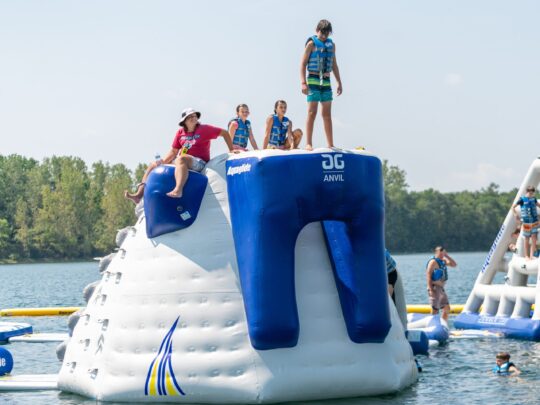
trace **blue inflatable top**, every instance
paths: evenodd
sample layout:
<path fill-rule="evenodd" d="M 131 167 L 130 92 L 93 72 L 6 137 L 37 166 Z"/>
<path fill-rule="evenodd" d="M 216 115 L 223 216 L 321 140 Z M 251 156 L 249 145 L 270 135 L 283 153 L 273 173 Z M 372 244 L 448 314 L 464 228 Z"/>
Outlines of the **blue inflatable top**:
<path fill-rule="evenodd" d="M 323 220 L 323 228 L 349 338 L 356 343 L 383 342 L 390 328 L 390 320 L 384 250 L 384 204 L 381 162 L 377 157 L 353 153 L 326 153 L 285 154 L 276 156 L 235 158 L 227 161 L 227 179 L 229 200 L 239 271 L 251 342 L 254 347 L 261 350 L 296 346 L 299 334 L 299 326 L 294 283 L 294 253 L 297 236 L 307 223 Z"/>

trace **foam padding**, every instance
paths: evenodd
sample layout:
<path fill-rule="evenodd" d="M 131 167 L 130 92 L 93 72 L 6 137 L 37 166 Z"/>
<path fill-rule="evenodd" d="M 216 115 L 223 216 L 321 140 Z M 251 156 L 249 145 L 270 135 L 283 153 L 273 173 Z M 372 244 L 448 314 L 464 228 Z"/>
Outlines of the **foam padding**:
<path fill-rule="evenodd" d="M 170 191 L 175 187 L 174 166 L 170 165 L 161 165 L 152 171 L 148 178 L 145 189 L 144 196 L 144 207 L 146 219 L 146 230 L 148 238 L 153 238 L 168 233 L 189 227 L 193 224 L 197 217 L 205 190 L 208 183 L 207 177 L 197 172 L 189 171 L 189 176 L 183 190 L 183 196 L 180 198 L 172 198 L 166 195 Z"/>
<path fill-rule="evenodd" d="M 304 226 L 317 221 L 340 221 L 345 228 L 333 227 L 332 237 L 327 236 L 343 313 L 350 339 L 358 343 L 379 343 L 384 341 L 390 327 L 384 255 L 384 204 L 381 161 L 377 157 L 340 151 L 327 153 L 285 154 L 259 159 L 255 157 L 238 158 L 227 161 L 227 180 L 232 224 L 240 277 L 251 342 L 254 348 L 261 350 L 292 347 L 298 343 L 299 327 L 294 280 L 294 254 L 297 237 Z"/>

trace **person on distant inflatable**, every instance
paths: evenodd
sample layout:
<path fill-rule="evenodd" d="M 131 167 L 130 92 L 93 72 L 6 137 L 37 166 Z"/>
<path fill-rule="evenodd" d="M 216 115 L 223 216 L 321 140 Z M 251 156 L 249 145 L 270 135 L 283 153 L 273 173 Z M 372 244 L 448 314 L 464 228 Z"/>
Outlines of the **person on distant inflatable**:
<path fill-rule="evenodd" d="M 239 153 L 233 149 L 233 145 L 228 132 L 224 129 L 209 125 L 200 124 L 198 120 L 202 114 L 192 108 L 186 108 L 182 112 L 179 124 L 181 127 L 176 134 L 172 144 L 171 149 L 163 159 L 158 161 L 152 162 L 148 167 L 141 181 L 137 186 L 137 191 L 134 193 L 125 192 L 124 196 L 137 204 L 143 198 L 146 181 L 151 171 L 163 163 L 175 163 L 175 176 L 176 184 L 173 190 L 167 193 L 168 197 L 178 198 L 182 197 L 182 192 L 189 175 L 189 169 L 199 172 L 203 170 L 207 162 L 210 158 L 210 142 L 220 136 L 224 138 L 230 153 Z"/>
<path fill-rule="evenodd" d="M 277 100 L 274 106 L 274 113 L 267 118 L 266 122 L 265 137 L 263 143 L 263 149 L 278 149 L 287 150 L 297 148 L 302 136 L 302 131 L 298 129 L 292 131 L 292 123 L 285 115 L 287 108 L 287 103 L 283 100 Z"/>
<path fill-rule="evenodd" d="M 331 111 L 333 97 L 330 79 L 331 74 L 333 71 L 337 84 L 336 92 L 338 96 L 342 94 L 342 83 L 336 57 L 336 46 L 329 37 L 332 33 L 332 24 L 327 20 L 321 20 L 316 27 L 316 34 L 307 39 L 304 52 L 301 63 L 300 73 L 301 79 L 301 89 L 303 94 L 307 95 L 308 109 L 306 124 L 306 150 L 313 150 L 312 142 L 314 122 L 316 117 L 319 103 L 321 104 L 323 123 L 328 147 L 334 147 Z"/>
<path fill-rule="evenodd" d="M 496 364 L 493 368 L 492 371 L 497 374 L 504 375 L 519 375 L 521 372 L 515 365 L 514 363 L 510 362 L 510 354 L 506 352 L 501 352 L 496 355 Z"/>
<path fill-rule="evenodd" d="M 258 150 L 258 146 L 252 132 L 251 122 L 247 118 L 249 115 L 249 107 L 245 104 L 239 104 L 236 108 L 237 117 L 230 120 L 228 127 L 229 133 L 233 143 L 233 149 L 241 151 L 247 151 L 247 144 L 249 139 L 249 141 L 254 150 Z"/>
<path fill-rule="evenodd" d="M 385 256 L 387 273 L 388 281 L 388 292 L 392 299 L 395 305 L 395 297 L 394 288 L 398 278 L 398 274 L 396 261 L 392 257 L 387 249 L 385 249 Z"/>
<path fill-rule="evenodd" d="M 448 279 L 448 273 L 447 266 L 456 267 L 457 263 L 449 256 L 444 247 L 438 245 L 434 250 L 434 256 L 427 261 L 426 271 L 427 287 L 431 308 L 432 306 L 431 314 L 438 314 L 442 308 L 442 318 L 447 321 L 450 311 L 450 306 L 448 298 L 444 288 L 445 284 Z"/>
<path fill-rule="evenodd" d="M 522 222 L 522 234 L 525 239 L 525 258 L 529 260 L 533 258 L 536 250 L 538 230 L 539 230 L 540 224 L 538 217 L 537 207 L 540 207 L 540 204 L 535 197 L 535 186 L 528 186 L 526 190 L 526 195 L 520 197 L 517 202 L 512 205 L 512 209 L 515 215 L 517 220 Z M 515 212 L 516 206 L 520 206 L 520 215 Z"/>

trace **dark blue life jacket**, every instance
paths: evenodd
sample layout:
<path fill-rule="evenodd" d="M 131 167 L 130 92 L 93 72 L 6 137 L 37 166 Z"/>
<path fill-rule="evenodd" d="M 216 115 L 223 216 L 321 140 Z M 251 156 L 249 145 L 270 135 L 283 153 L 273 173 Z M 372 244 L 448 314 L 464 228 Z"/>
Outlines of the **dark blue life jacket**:
<path fill-rule="evenodd" d="M 395 270 L 397 270 L 397 265 L 395 261 L 388 251 L 388 250 L 385 249 L 385 256 L 387 273 L 389 273 Z"/>
<path fill-rule="evenodd" d="M 278 116 L 279 115 L 275 114 L 273 116 L 273 122 L 271 131 L 270 135 L 269 144 L 278 147 L 283 147 L 287 138 L 288 130 L 290 123 L 289 119 L 284 116 L 281 122 Z"/>
<path fill-rule="evenodd" d="M 537 199 L 534 197 L 530 197 L 522 196 L 520 198 L 521 218 L 523 223 L 533 223 L 538 221 L 537 205 Z"/>
<path fill-rule="evenodd" d="M 431 276 L 432 281 L 439 281 L 437 280 L 447 281 L 448 279 L 448 273 L 447 266 L 445 261 L 434 256 L 430 259 L 429 259 L 426 265 L 426 269 L 428 267 L 431 260 L 435 260 L 437 263 L 439 267 L 435 269 L 434 270 Z"/>
<path fill-rule="evenodd" d="M 234 118 L 229 121 L 229 127 L 232 121 L 237 122 L 238 126 L 234 135 L 233 140 L 233 144 L 245 148 L 247 147 L 249 137 L 251 128 L 251 124 L 249 120 L 244 121 L 240 118 Z"/>
<path fill-rule="evenodd" d="M 307 39 L 306 45 L 311 39 L 314 45 L 314 49 L 311 53 L 308 61 L 307 70 L 310 72 L 314 72 L 320 74 L 329 73 L 333 70 L 334 50 L 334 45 L 331 39 L 327 38 L 324 43 L 315 35 Z"/>

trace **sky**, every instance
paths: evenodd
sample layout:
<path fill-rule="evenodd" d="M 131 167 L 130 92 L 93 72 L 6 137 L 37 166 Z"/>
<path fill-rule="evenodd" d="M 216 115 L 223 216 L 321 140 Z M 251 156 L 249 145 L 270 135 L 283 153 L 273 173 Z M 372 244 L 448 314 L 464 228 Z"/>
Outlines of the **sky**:
<path fill-rule="evenodd" d="M 533 160 L 540 156 L 540 47 L 540 1 L 338 1 L 268 1 L 76 0 L 0 0 L 0 155 L 18 154 L 40 160 L 55 155 L 79 156 L 90 165 L 98 160 L 124 164 L 133 170 L 139 162 L 150 162 L 158 151 L 163 155 L 170 149 L 182 109 L 191 106 L 202 112 L 201 122 L 225 128 L 238 103 L 248 103 L 256 139 L 261 146 L 265 120 L 277 99 L 288 101 L 288 116 L 296 127 L 304 128 L 307 106 L 300 84 L 300 61 L 306 39 L 313 34 L 318 21 L 324 17 L 332 22 L 344 93 L 332 102 L 335 146 L 346 148 L 361 146 L 404 171 L 411 191 L 432 188 L 442 191 L 480 190 L 494 181 L 503 191 L 519 186 Z M 314 147 L 326 145 L 320 115 L 315 124 Z M 223 140 L 213 142 L 213 155 L 227 151 Z"/>

